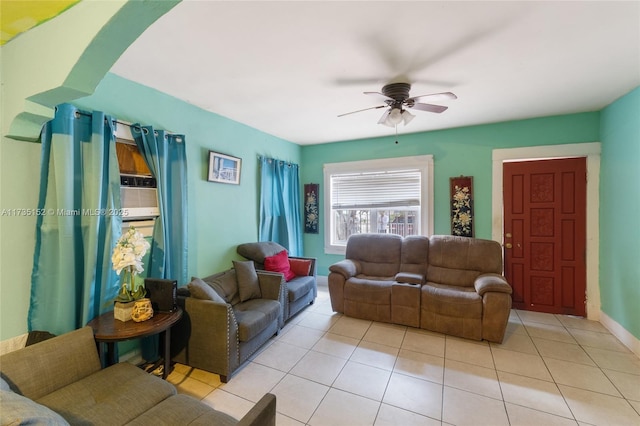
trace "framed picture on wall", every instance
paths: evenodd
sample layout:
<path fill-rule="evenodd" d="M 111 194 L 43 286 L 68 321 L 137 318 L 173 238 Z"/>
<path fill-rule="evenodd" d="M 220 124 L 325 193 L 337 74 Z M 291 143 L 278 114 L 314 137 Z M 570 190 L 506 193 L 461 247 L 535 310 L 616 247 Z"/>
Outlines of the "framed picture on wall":
<path fill-rule="evenodd" d="M 208 181 L 231 184 L 240 184 L 241 166 L 242 161 L 241 158 L 235 157 L 217 152 L 209 151 Z"/>

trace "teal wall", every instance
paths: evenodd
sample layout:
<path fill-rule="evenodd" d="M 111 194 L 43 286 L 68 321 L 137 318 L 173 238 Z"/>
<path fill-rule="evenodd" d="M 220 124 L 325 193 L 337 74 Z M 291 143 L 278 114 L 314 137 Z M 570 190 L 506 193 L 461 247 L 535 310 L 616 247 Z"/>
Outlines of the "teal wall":
<path fill-rule="evenodd" d="M 94 94 L 72 102 L 80 108 L 103 111 L 123 121 L 147 124 L 176 133 L 186 135 L 188 178 L 188 204 L 189 226 L 188 249 L 189 274 L 193 276 L 203 276 L 232 267 L 231 260 L 240 258 L 235 251 L 237 244 L 258 240 L 259 179 L 258 154 L 300 164 L 300 146 L 275 137 L 221 116 L 201 109 L 145 86 L 137 84 L 109 72 L 98 86 Z M 241 185 L 207 182 L 208 153 L 209 149 L 242 158 Z"/>
<path fill-rule="evenodd" d="M 636 337 L 640 339 L 640 261 L 638 243 L 640 239 L 640 227 L 638 221 L 640 211 L 640 87 L 603 109 L 601 116 L 601 136 L 602 142 L 600 192 L 600 284 L 602 311 Z"/>
<path fill-rule="evenodd" d="M 70 101 L 83 108 L 104 111 L 126 121 L 137 121 L 186 135 L 189 173 L 189 270 L 192 275 L 203 275 L 229 267 L 237 244 L 257 239 L 258 219 L 258 178 L 257 155 L 266 155 L 301 164 L 301 183 L 323 182 L 322 167 L 323 163 L 431 154 L 435 157 L 435 233 L 449 233 L 448 177 L 463 175 L 474 175 L 476 236 L 491 238 L 491 151 L 496 148 L 504 148 L 602 141 L 600 208 L 600 286 L 603 311 L 639 339 L 640 321 L 637 306 L 640 299 L 639 266 L 636 247 L 640 232 L 634 221 L 640 211 L 637 186 L 640 181 L 640 89 L 636 89 L 602 111 L 493 124 L 415 134 L 400 134 L 395 145 L 395 136 L 302 147 L 201 109 L 151 89 L 104 72 L 136 36 L 177 2 L 118 2 L 82 2 L 64 14 L 26 33 L 2 46 L 1 79 L 0 208 L 36 208 L 39 177 L 40 145 L 7 138 L 8 133 L 21 136 L 50 117 L 55 103 Z M 35 218 L 2 216 L 0 220 L 0 340 L 25 333 L 35 233 Z M 239 186 L 206 182 L 207 153 L 210 148 L 243 158 L 242 180 Z M 305 255 L 318 257 L 320 274 L 326 274 L 329 265 L 341 257 L 324 255 L 323 228 L 318 235 L 304 234 Z M 40 58 L 56 47 L 56 60 L 44 68 Z M 134 31 L 129 22 L 141 16 L 150 17 Z M 108 60 L 104 60 L 104 46 L 110 46 Z"/>
<path fill-rule="evenodd" d="M 41 126 L 52 117 L 55 105 L 91 94 L 117 59 L 148 26 L 178 3 L 177 1 L 147 2 L 133 0 L 112 2 L 81 2 L 58 16 L 22 34 L 0 48 L 0 135 L 0 208 L 3 213 L 0 217 L 0 340 L 26 333 L 30 294 L 30 281 L 33 259 L 36 221 L 34 216 L 10 214 L 13 211 L 33 211 L 37 206 L 39 182 L 40 145 L 23 141 L 37 141 Z M 55 52 L 55 60 L 42 59 L 51 57 Z M 53 305 L 51 309 L 65 309 Z"/>
<path fill-rule="evenodd" d="M 449 178 L 462 175 L 473 176 L 474 198 L 475 235 L 479 238 L 491 239 L 492 177 L 492 149 L 591 142 L 599 141 L 600 114 L 594 112 L 548 117 L 421 133 L 399 135 L 397 145 L 395 136 L 302 147 L 302 162 L 301 183 L 323 183 L 323 164 L 328 163 L 430 154 L 434 156 L 434 233 L 439 234 L 450 234 L 449 190 Z M 318 257 L 318 269 L 320 274 L 327 274 L 329 266 L 342 256 L 324 254 L 324 228 L 322 219 L 324 204 L 320 196 L 320 207 L 321 217 L 319 234 L 304 234 L 305 255 Z"/>

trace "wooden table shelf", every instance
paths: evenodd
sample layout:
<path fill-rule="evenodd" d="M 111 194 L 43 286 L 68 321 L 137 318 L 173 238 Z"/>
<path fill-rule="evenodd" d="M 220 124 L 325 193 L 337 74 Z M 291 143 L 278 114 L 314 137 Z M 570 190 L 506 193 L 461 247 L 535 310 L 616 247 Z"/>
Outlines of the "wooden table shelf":
<path fill-rule="evenodd" d="M 170 369 L 170 332 L 171 328 L 183 315 L 182 309 L 178 308 L 175 311 L 167 313 L 163 312 L 156 312 L 151 319 L 141 322 L 130 321 L 124 322 L 115 319 L 113 312 L 107 312 L 91 320 L 88 324 L 93 329 L 94 337 L 97 343 L 101 359 L 106 359 L 106 365 L 112 365 L 118 362 L 118 358 L 115 344 L 118 342 L 146 337 L 158 334 L 164 335 L 164 349 L 163 353 L 164 361 L 163 379 L 167 377 Z"/>

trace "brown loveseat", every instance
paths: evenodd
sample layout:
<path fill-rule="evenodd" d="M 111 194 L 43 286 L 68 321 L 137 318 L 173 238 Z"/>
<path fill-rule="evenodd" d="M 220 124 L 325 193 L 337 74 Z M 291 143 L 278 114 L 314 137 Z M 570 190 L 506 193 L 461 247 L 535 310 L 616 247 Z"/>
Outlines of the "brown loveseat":
<path fill-rule="evenodd" d="M 351 236 L 347 243 L 345 259 L 331 266 L 328 281 L 330 295 L 333 310 L 353 317 L 412 326 L 471 339 L 502 342 L 511 308 L 511 288 L 502 274 L 502 252 L 500 244 L 494 241 L 461 237 L 438 235 L 429 237 L 417 236 L 402 237 L 390 234 L 357 234 Z"/>
<path fill-rule="evenodd" d="M 276 399 L 272 394 L 265 394 L 242 419 L 238 420 L 187 395 L 178 395 L 172 384 L 145 372 L 131 364 L 124 362 L 102 369 L 91 327 L 85 327 L 3 355 L 0 359 L 1 378 L 0 383 L 0 424 L 95 425 L 177 425 L 181 424 L 198 425 L 250 425 L 254 426 L 275 425 Z"/>

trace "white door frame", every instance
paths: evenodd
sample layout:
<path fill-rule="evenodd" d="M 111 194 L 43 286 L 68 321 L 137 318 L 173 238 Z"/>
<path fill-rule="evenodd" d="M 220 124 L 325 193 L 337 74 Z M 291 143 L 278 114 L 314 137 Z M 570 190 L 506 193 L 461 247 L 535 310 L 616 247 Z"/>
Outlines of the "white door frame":
<path fill-rule="evenodd" d="M 495 149 L 492 153 L 493 164 L 492 193 L 492 239 L 499 242 L 503 243 L 503 162 L 510 161 L 520 161 L 575 157 L 586 157 L 587 176 L 586 229 L 586 310 L 588 319 L 598 321 L 600 316 L 599 263 L 599 183 L 601 142 L 587 143 L 555 145 L 502 149 Z"/>

